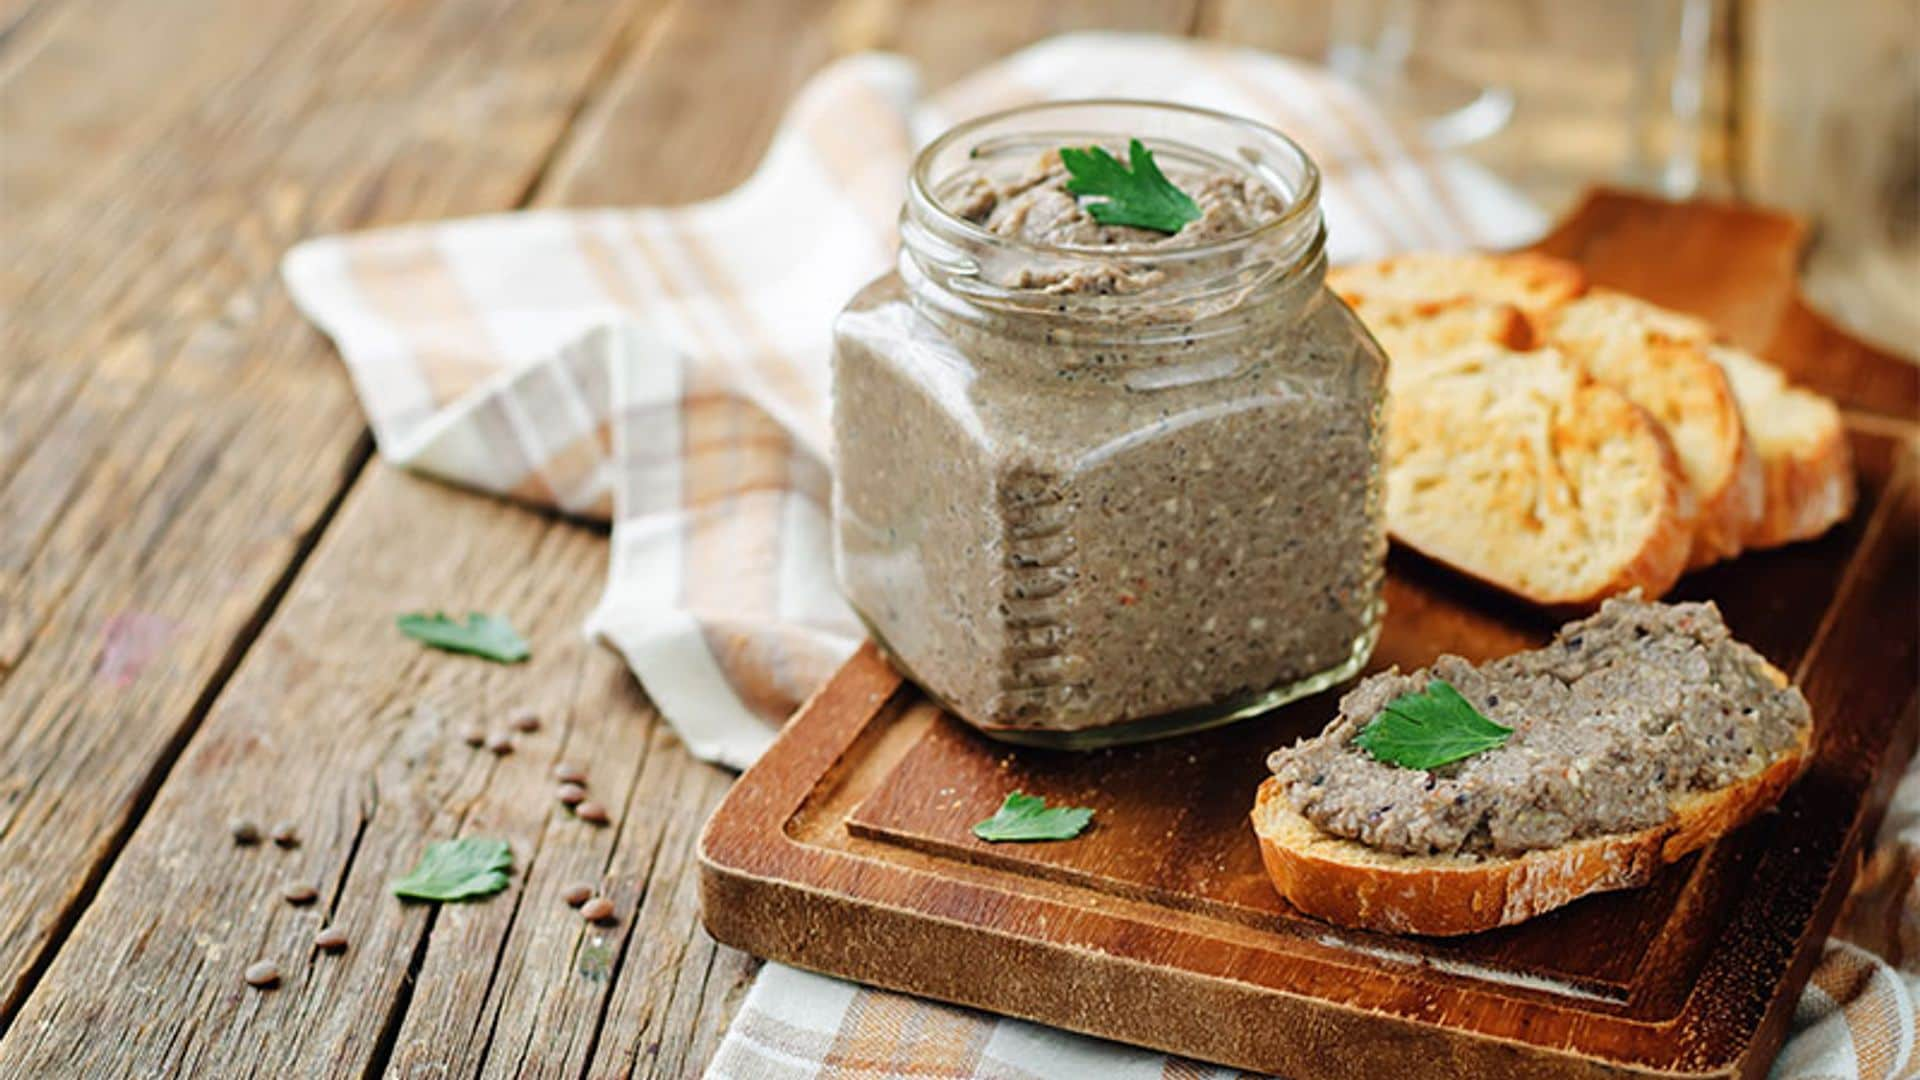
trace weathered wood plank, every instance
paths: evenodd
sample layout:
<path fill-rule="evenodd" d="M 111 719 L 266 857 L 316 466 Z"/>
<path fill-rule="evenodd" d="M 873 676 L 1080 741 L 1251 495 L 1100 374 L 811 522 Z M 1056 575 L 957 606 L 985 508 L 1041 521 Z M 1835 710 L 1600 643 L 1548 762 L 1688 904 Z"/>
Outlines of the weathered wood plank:
<path fill-rule="evenodd" d="M 0 65 L 0 95 L 34 107 L 10 109 L 0 177 L 8 198 L 0 335 L 0 714 L 10 720 L 0 732 L 0 1027 L 10 1022 L 39 965 L 84 901 L 318 523 L 365 451 L 364 427 L 337 361 L 289 307 L 273 271 L 284 248 L 304 235 L 402 218 L 498 209 L 521 201 L 576 107 L 645 0 L 604 8 L 561 0 L 291 6 L 220 0 L 174 6 L 163 19 L 136 0 L 77 1 L 31 24 L 39 38 Z"/>
<path fill-rule="evenodd" d="M 583 929 L 578 915 L 554 899 L 555 883 L 606 857 L 614 838 L 559 811 L 547 776 L 560 752 L 591 754 L 596 730 L 648 726 L 650 717 L 614 658 L 578 643 L 577 622 L 598 589 L 599 538 L 587 530 L 409 477 L 377 463 L 355 487 L 302 579 L 252 648 L 0 1048 L 0 1075 L 42 1075 L 58 1066 L 84 1074 L 223 1075 L 243 1069 L 266 1075 L 347 1075 L 413 1060 L 387 1021 L 412 987 L 424 1013 L 459 978 L 483 994 L 500 938 L 521 921 L 550 925 L 564 958 Z M 459 834 L 503 835 L 516 849 L 515 883 L 491 902 L 440 908 L 401 904 L 387 889 L 429 841 Z M 424 650 L 400 637 L 390 623 L 396 609 L 466 607 L 509 612 L 535 647 L 531 663 L 510 668 Z M 470 723 L 503 730 L 509 711 L 525 703 L 542 708 L 547 722 L 505 758 L 465 745 L 459 734 Z M 235 846 L 224 824 L 234 816 L 297 823 L 304 841 L 297 850 Z M 282 988 L 265 995 L 242 986 L 236 973 L 260 957 L 275 959 L 286 973 Z M 487 1030 L 477 1009 L 444 1018 L 445 1037 L 473 1039 L 467 1069 L 479 1058 Z M 342 956 L 315 955 L 311 935 L 328 922 L 347 928 L 353 943 Z M 619 791 L 633 765 L 601 752 L 593 764 L 597 786 Z M 323 895 L 313 908 L 291 908 L 276 895 L 290 879 L 314 882 Z M 420 950 L 430 927 L 445 958 Z M 562 838 L 554 858 L 542 842 L 547 832 Z M 421 522 L 453 520 L 460 529 L 422 528 Z"/>

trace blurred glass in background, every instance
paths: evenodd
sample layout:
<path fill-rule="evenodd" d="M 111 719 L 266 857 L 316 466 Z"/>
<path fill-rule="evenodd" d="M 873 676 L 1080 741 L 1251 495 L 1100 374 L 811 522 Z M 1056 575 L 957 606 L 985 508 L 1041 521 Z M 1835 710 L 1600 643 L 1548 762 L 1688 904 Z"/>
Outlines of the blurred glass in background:
<path fill-rule="evenodd" d="M 1611 183 L 1675 197 L 1733 198 L 1799 213 L 1816 227 L 1803 278 L 1810 300 L 1851 329 L 1911 356 L 1920 346 L 1920 1 L 1903 0 L 1220 0 L 1205 9 L 1200 30 L 1325 63 L 1374 92 L 1399 120 L 1435 145 L 1457 146 L 1519 187 L 1552 214 L 1563 214 L 1593 183 Z"/>

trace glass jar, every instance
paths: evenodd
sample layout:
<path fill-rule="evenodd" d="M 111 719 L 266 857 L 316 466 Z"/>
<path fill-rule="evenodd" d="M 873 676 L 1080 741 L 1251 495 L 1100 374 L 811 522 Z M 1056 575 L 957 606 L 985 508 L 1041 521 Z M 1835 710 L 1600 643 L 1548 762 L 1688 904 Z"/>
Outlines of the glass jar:
<path fill-rule="evenodd" d="M 1225 114 L 1150 103 L 1094 101 L 1031 106 L 965 123 L 928 145 L 911 170 L 897 269 L 859 292 L 834 324 L 835 564 L 846 597 L 896 666 L 954 713 L 995 738 L 1081 749 L 1180 733 L 1247 716 L 1345 680 L 1363 665 L 1377 637 L 1385 547 L 1380 476 L 1384 357 L 1352 313 L 1327 291 L 1317 169 L 1300 148 L 1275 130 Z M 991 229 L 955 209 L 984 183 L 1002 183 L 1059 146 L 1106 146 L 1122 159 L 1138 137 L 1167 174 L 1251 185 L 1273 212 L 1241 229 L 1189 239 L 1184 231 L 1148 246 L 1056 242 Z"/>

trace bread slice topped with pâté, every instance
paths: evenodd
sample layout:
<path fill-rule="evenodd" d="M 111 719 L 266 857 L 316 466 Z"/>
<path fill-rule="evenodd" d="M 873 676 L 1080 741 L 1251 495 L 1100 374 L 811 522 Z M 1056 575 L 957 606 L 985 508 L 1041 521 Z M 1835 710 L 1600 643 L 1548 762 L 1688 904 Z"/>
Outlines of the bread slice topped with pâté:
<path fill-rule="evenodd" d="M 1345 926 L 1395 933 L 1456 936 L 1520 922 L 1595 892 L 1645 885 L 1660 867 L 1710 843 L 1770 807 L 1806 768 L 1814 735 L 1809 706 L 1781 672 L 1731 636 L 1712 604 L 1652 604 L 1635 598 L 1609 600 L 1597 614 L 1565 626 L 1546 647 L 1478 665 L 1450 655 L 1411 675 L 1392 671 L 1366 679 L 1342 699 L 1338 716 L 1321 734 L 1274 753 L 1251 815 L 1266 868 L 1280 894 L 1302 912 Z"/>
<path fill-rule="evenodd" d="M 1618 390 L 1592 379 L 1582 367 L 1554 349 L 1516 351 L 1491 343 L 1462 347 L 1402 370 L 1391 382 L 1387 430 L 1386 517 L 1394 539 L 1440 562 L 1540 604 L 1581 610 L 1636 588 L 1656 596 L 1669 588 L 1686 566 L 1692 535 L 1693 495 L 1661 426 Z"/>

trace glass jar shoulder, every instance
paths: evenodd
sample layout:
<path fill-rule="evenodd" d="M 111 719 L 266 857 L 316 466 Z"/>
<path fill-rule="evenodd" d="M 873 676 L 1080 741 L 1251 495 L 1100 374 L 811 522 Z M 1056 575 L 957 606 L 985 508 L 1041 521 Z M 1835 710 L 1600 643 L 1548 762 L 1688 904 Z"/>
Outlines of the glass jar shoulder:
<path fill-rule="evenodd" d="M 1310 300 L 1267 315 L 1252 314 L 1235 331 L 1185 338 L 1160 332 L 1150 347 L 1113 339 L 1084 343 L 1019 334 L 990 320 L 968 324 L 930 317 L 913 304 L 897 275 L 887 275 L 859 293 L 836 324 L 836 363 L 871 368 L 867 375 L 908 388 L 938 407 L 984 454 L 1058 474 L 1074 473 L 1146 443 L 1208 426 L 1231 427 L 1237 438 L 1286 440 L 1292 437 L 1278 426 L 1329 410 L 1368 412 L 1383 392 L 1384 358 L 1354 316 L 1323 288 Z M 864 409 L 865 402 L 841 402 L 842 408 Z"/>

